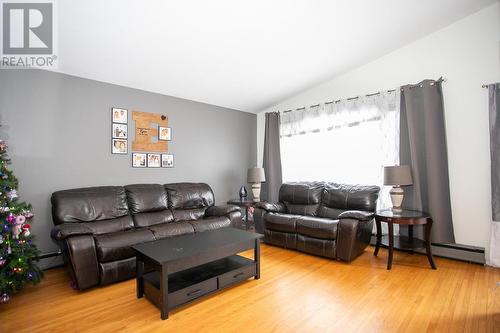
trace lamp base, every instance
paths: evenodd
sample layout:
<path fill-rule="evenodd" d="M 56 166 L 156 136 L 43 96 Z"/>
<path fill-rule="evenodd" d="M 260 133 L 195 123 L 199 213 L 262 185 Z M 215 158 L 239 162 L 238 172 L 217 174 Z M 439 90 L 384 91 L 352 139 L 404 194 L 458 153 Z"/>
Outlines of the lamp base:
<path fill-rule="evenodd" d="M 397 212 L 402 212 L 402 210 L 401 206 L 404 196 L 404 190 L 399 186 L 395 186 L 391 189 L 390 194 L 391 200 L 393 205 L 392 210 L 392 211 Z"/>
<path fill-rule="evenodd" d="M 251 186 L 252 194 L 254 203 L 255 202 L 259 202 L 260 200 L 261 183 L 252 183 Z"/>

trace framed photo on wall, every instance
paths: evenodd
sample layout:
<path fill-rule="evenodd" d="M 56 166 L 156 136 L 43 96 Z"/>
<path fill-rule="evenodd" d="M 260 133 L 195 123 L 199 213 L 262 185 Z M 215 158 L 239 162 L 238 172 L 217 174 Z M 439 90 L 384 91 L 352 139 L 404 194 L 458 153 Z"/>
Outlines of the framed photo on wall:
<path fill-rule="evenodd" d="M 128 141 L 125 139 L 112 139 L 112 154 L 127 154 L 128 152 Z"/>
<path fill-rule="evenodd" d="M 148 153 L 147 156 L 147 164 L 148 168 L 159 168 L 161 165 L 161 154 L 152 153 Z"/>
<path fill-rule="evenodd" d="M 112 110 L 112 122 L 115 123 L 127 124 L 128 120 L 128 110 L 126 109 L 119 108 L 113 107 Z"/>
<path fill-rule="evenodd" d="M 161 167 L 166 168 L 173 168 L 174 166 L 174 155 L 172 154 L 162 154 L 161 157 Z"/>
<path fill-rule="evenodd" d="M 115 138 L 123 139 L 127 139 L 128 126 L 124 124 L 113 123 L 112 126 L 112 137 Z"/>
<path fill-rule="evenodd" d="M 145 153 L 132 153 L 132 166 L 136 168 L 146 168 L 147 166 L 147 154 Z"/>
<path fill-rule="evenodd" d="M 172 131 L 171 127 L 167 127 L 159 126 L 158 131 L 158 140 L 161 141 L 171 141 L 172 137 Z"/>

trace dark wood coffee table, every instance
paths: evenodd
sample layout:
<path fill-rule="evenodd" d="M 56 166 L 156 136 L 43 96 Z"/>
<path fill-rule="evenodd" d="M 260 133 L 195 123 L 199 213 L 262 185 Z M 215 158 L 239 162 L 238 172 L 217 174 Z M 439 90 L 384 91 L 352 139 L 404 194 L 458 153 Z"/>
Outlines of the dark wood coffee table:
<path fill-rule="evenodd" d="M 260 239 L 262 235 L 232 228 L 225 228 L 216 230 L 174 237 L 136 245 L 132 247 L 136 252 L 136 272 L 137 298 L 145 297 L 161 309 L 161 319 L 167 319 L 169 310 L 193 301 L 201 297 L 215 292 L 251 277 L 260 279 Z M 254 248 L 254 260 L 237 255 L 237 253 Z"/>

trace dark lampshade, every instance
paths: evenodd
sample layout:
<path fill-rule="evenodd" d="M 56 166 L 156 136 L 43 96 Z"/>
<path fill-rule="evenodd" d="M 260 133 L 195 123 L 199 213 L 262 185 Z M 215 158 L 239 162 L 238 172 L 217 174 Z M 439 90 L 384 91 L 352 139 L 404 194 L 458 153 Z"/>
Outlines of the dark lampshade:
<path fill-rule="evenodd" d="M 407 165 L 403 165 L 399 166 L 390 166 L 384 167 L 384 185 L 395 185 L 397 186 L 412 185 L 412 179 L 410 167 Z"/>
<path fill-rule="evenodd" d="M 247 182 L 250 183 L 257 183 L 264 182 L 265 180 L 265 176 L 264 169 L 262 168 L 253 167 L 255 168 L 250 168 L 248 169 L 247 178 Z"/>

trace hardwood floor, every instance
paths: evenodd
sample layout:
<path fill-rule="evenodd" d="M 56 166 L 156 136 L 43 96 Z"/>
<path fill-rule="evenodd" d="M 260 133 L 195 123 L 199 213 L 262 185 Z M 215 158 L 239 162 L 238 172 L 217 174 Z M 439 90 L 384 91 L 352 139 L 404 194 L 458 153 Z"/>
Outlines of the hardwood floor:
<path fill-rule="evenodd" d="M 308 255 L 263 244 L 261 248 L 262 267 L 260 280 L 251 280 L 171 312 L 169 320 L 161 321 L 158 309 L 145 299 L 136 300 L 134 279 L 109 286 L 95 288 L 85 292 L 76 292 L 71 289 L 64 269 L 47 270 L 45 280 L 36 287 L 29 287 L 5 305 L 0 305 L 0 332 L 239 332 L 479 332 L 500 332 L 500 269 L 437 258 L 438 271 L 430 270 L 425 256 L 396 252 L 392 271 L 386 271 L 387 250 L 381 249 L 378 258 L 372 256 L 373 247 L 369 247 L 361 257 L 348 264 Z M 251 257 L 251 251 L 244 254 Z"/>

